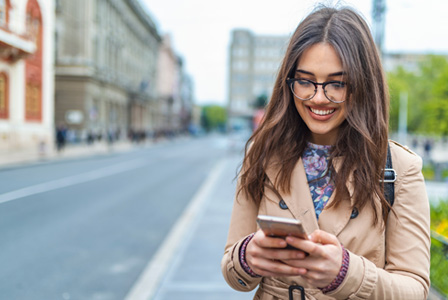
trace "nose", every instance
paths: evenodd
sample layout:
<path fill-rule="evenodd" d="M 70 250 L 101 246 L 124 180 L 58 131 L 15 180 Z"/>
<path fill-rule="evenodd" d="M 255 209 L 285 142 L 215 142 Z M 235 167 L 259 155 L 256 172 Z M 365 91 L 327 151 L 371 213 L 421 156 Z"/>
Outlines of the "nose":
<path fill-rule="evenodd" d="M 330 102 L 327 98 L 325 94 L 324 90 L 322 86 L 317 86 L 317 90 L 315 95 L 312 99 L 313 102 L 317 104 L 328 104 L 328 102 Z"/>

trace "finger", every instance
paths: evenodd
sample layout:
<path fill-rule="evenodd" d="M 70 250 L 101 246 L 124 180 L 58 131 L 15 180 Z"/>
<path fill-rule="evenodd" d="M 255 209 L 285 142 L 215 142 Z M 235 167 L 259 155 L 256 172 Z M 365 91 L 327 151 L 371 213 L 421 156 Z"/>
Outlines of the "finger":
<path fill-rule="evenodd" d="M 260 247 L 265 248 L 285 248 L 287 245 L 286 241 L 282 238 L 266 236 L 263 231 L 259 230 L 256 234 L 253 239 L 256 244 Z"/>
<path fill-rule="evenodd" d="M 291 236 L 286 237 L 286 242 L 290 245 L 307 253 L 311 255 L 322 255 L 323 253 L 321 248 L 320 250 L 320 245 L 310 240 L 306 240 L 299 238 Z"/>
<path fill-rule="evenodd" d="M 310 236 L 310 240 L 316 243 L 318 243 L 324 245 L 328 244 L 339 245 L 339 242 L 335 235 L 329 233 L 322 230 L 315 230 Z"/>
<path fill-rule="evenodd" d="M 263 257 L 268 258 L 266 259 L 283 260 L 292 260 L 303 259 L 307 256 L 306 255 L 303 251 L 298 250 L 294 250 L 272 249 L 266 248 L 268 249 L 264 249 L 263 253 Z"/>
<path fill-rule="evenodd" d="M 289 260 L 285 260 L 284 263 L 296 268 L 303 268 L 309 270 L 307 271 L 323 272 L 327 272 L 328 270 L 325 261 L 318 257 L 314 256 L 309 256 L 304 259 Z"/>
<path fill-rule="evenodd" d="M 298 268 L 285 264 L 281 261 L 268 259 L 258 259 L 254 261 L 253 268 L 254 272 L 260 275 L 265 276 L 294 276 L 306 274 L 306 270 L 302 268 Z"/>

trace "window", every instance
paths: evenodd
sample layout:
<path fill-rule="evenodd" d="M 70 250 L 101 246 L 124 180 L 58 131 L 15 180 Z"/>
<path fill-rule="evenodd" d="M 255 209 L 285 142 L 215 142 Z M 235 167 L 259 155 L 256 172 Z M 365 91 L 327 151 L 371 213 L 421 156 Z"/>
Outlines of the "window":
<path fill-rule="evenodd" d="M 243 71 L 247 70 L 249 66 L 248 63 L 249 62 L 243 61 L 234 61 L 233 64 L 233 70 L 238 71 Z"/>
<path fill-rule="evenodd" d="M 0 26 L 3 27 L 7 27 L 8 22 L 9 18 L 9 9 L 10 5 L 9 4 L 9 0 L 0 0 Z"/>
<path fill-rule="evenodd" d="M 8 77 L 6 73 L 0 73 L 0 119 L 8 119 L 9 115 L 9 92 L 8 81 Z"/>
<path fill-rule="evenodd" d="M 31 38 L 36 44 L 36 49 L 35 53 L 27 58 L 25 62 L 26 89 L 25 92 L 25 119 L 28 121 L 42 121 L 42 65 L 43 53 L 42 49 L 43 45 L 42 41 L 43 37 L 41 12 L 37 0 L 29 0 L 27 6 L 27 30 Z"/>

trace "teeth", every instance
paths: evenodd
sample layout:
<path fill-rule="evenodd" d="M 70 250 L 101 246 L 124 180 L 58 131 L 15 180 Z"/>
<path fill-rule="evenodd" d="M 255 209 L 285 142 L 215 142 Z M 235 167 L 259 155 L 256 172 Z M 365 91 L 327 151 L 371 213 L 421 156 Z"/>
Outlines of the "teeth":
<path fill-rule="evenodd" d="M 329 110 L 320 110 L 314 109 L 310 107 L 310 110 L 314 113 L 318 115 L 327 115 L 332 113 L 336 110 L 335 109 Z"/>

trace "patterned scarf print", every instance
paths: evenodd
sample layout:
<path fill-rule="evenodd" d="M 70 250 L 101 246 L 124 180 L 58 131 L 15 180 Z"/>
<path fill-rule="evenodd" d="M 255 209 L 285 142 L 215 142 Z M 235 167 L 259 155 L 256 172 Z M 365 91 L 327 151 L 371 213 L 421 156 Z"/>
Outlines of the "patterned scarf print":
<path fill-rule="evenodd" d="M 330 179 L 330 171 L 326 175 L 330 153 L 332 146 L 324 145 L 318 145 L 308 142 L 305 150 L 302 156 L 304 166 L 308 181 L 312 199 L 314 204 L 317 219 L 326 205 L 334 190 L 334 183 Z"/>

